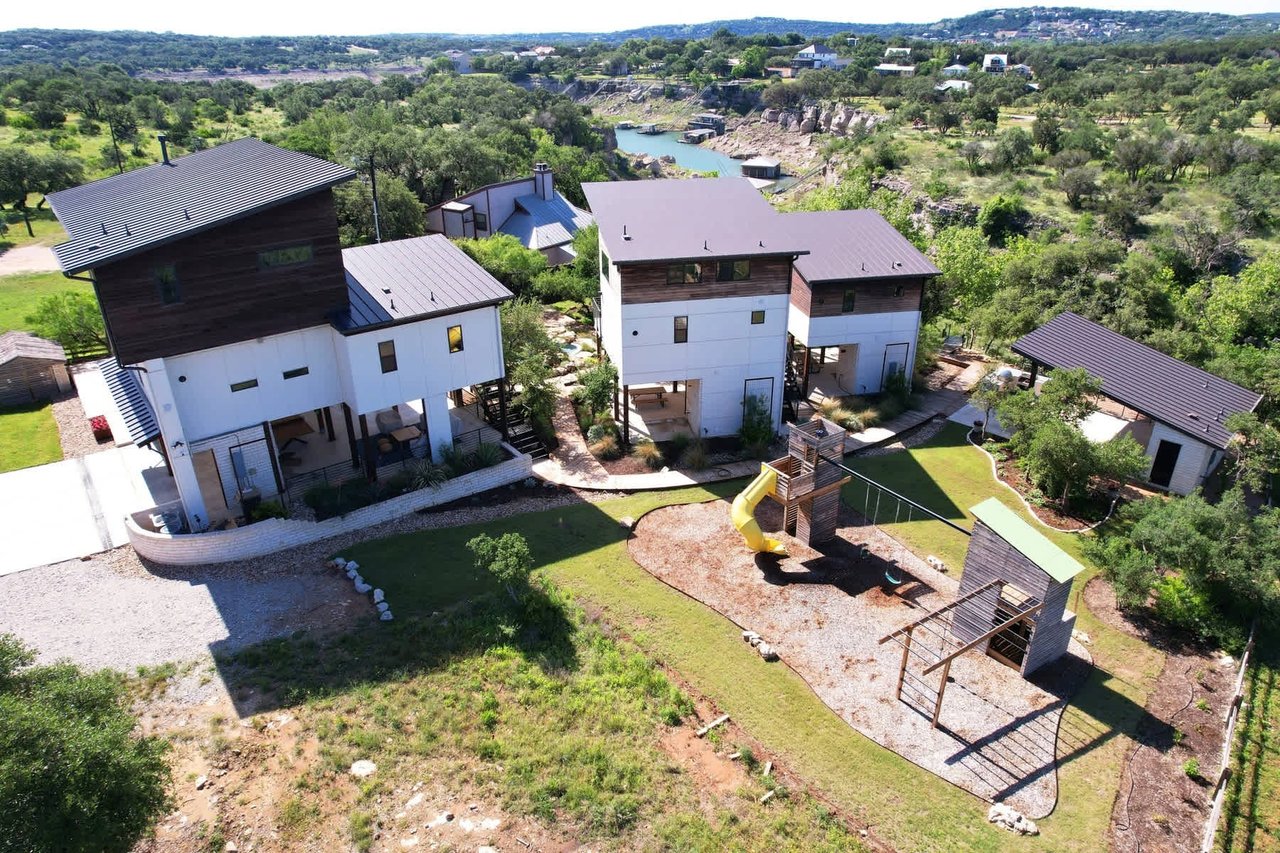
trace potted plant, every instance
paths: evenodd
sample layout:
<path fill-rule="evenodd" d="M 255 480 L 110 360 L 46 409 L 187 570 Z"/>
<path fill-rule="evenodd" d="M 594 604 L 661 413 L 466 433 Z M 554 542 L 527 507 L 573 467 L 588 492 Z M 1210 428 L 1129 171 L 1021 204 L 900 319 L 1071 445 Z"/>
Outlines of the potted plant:
<path fill-rule="evenodd" d="M 107 441 L 112 438 L 112 432 L 107 420 L 104 415 L 98 415 L 90 418 L 90 426 L 95 440 L 99 442 Z"/>

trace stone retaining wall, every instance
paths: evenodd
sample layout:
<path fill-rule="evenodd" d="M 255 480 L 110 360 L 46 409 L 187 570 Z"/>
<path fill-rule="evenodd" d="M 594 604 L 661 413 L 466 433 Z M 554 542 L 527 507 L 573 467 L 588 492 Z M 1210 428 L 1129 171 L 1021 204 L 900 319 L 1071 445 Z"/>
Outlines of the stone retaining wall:
<path fill-rule="evenodd" d="M 523 480 L 532 475 L 532 458 L 525 454 L 519 454 L 503 463 L 447 481 L 438 489 L 423 489 L 355 510 L 345 515 L 318 522 L 287 519 L 268 519 L 244 527 L 196 534 L 165 534 L 145 529 L 138 522 L 139 517 L 145 522 L 152 510 L 148 510 L 126 517 L 126 526 L 130 542 L 139 555 L 154 562 L 171 565 L 194 565 L 220 563 L 256 557 L 376 525 L 429 507 L 443 504 Z"/>

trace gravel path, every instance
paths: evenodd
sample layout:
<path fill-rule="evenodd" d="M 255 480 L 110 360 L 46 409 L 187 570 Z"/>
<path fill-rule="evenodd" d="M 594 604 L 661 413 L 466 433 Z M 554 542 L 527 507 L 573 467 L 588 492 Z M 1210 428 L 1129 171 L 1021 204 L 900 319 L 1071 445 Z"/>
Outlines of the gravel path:
<path fill-rule="evenodd" d="M 0 254 L 0 275 L 7 275 L 21 273 L 56 271 L 60 268 L 50 246 L 31 245 L 10 249 Z"/>
<path fill-rule="evenodd" d="M 78 458 L 110 449 L 114 446 L 110 441 L 100 443 L 94 438 L 93 433 L 79 397 L 73 393 L 56 400 L 52 403 L 52 412 L 58 428 L 61 447 L 64 459 Z"/>
<path fill-rule="evenodd" d="M 520 513 L 615 497 L 612 493 L 579 493 L 540 487 L 500 489 L 437 511 L 412 515 L 354 533 L 251 560 L 207 566 L 175 567 L 146 563 L 127 545 L 83 560 L 74 560 L 0 577 L 0 632 L 12 632 L 37 649 L 43 662 L 66 657 L 84 665 L 130 671 L 139 666 L 201 658 L 211 652 L 226 652 L 300 629 L 342 630 L 372 617 L 374 611 L 367 596 L 357 596 L 345 580 L 322 566 L 327 557 L 358 542 L 409 532 L 493 521 Z"/>
<path fill-rule="evenodd" d="M 1071 655 L 1030 680 L 978 652 L 955 659 L 938 730 L 929 725 L 940 674 L 921 678 L 918 660 L 910 667 L 921 692 L 895 697 L 902 646 L 877 640 L 953 599 L 958 581 L 929 567 L 877 528 L 859 524 L 854 513 L 843 509 L 837 538 L 814 550 L 783 534 L 790 556 L 779 560 L 750 554 L 731 525 L 726 501 L 661 509 L 643 516 L 629 544 L 631 556 L 654 576 L 719 612 L 744 629 L 758 631 L 831 709 L 857 730 L 900 755 L 986 800 L 1004 801 L 1036 819 L 1050 813 L 1057 798 L 1056 759 L 1059 719 L 1067 698 L 1089 672 L 1087 654 L 1073 642 Z M 776 536 L 781 523 L 781 508 L 767 500 L 756 511 L 763 529 Z M 888 565 L 907 582 L 888 592 L 882 578 Z M 864 544 L 872 556 L 860 557 Z"/>

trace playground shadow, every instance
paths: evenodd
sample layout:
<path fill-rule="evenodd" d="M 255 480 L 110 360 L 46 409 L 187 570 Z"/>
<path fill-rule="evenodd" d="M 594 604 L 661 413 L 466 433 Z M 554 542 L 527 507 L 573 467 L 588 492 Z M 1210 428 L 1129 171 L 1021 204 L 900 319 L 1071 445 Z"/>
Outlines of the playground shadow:
<path fill-rule="evenodd" d="M 843 502 L 875 524 L 920 520 L 923 514 L 909 507 L 887 489 L 906 497 L 945 519 L 961 524 L 967 524 L 967 517 L 963 510 L 921 465 L 912 453 L 899 452 L 877 456 L 855 454 L 845 457 L 844 464 L 875 482 L 880 488 L 867 484 L 856 477 L 841 490 Z M 930 442 L 930 446 L 940 449 L 967 445 L 963 430 L 943 428 Z"/>

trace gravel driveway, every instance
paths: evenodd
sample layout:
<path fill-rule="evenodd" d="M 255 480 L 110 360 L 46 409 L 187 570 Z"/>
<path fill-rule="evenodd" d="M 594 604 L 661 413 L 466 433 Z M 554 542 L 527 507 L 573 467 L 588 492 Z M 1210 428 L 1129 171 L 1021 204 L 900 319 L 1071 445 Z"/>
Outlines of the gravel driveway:
<path fill-rule="evenodd" d="M 354 533 L 247 561 L 199 567 L 169 567 L 143 563 L 129 545 L 82 560 L 72 560 L 0 577 L 0 632 L 13 633 L 37 649 L 43 662 L 66 657 L 85 666 L 134 670 L 138 666 L 202 658 L 211 652 L 227 652 L 300 629 L 339 631 L 373 618 L 374 610 L 368 595 L 356 595 L 344 577 L 323 566 L 324 559 L 358 542 L 416 530 L 457 526 L 500 519 L 514 514 L 615 497 L 609 493 L 578 494 L 563 489 L 504 489 L 486 494 L 477 505 L 470 503 L 406 517 Z"/>

